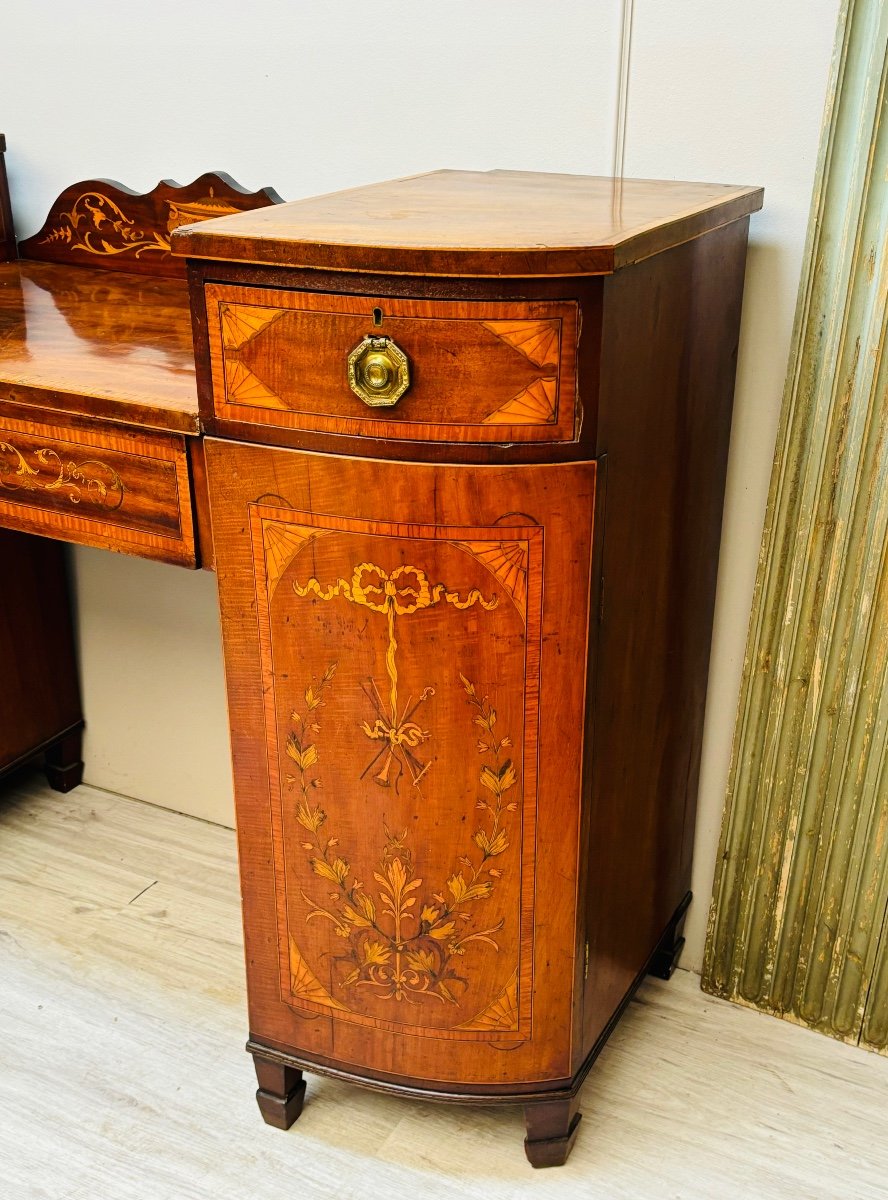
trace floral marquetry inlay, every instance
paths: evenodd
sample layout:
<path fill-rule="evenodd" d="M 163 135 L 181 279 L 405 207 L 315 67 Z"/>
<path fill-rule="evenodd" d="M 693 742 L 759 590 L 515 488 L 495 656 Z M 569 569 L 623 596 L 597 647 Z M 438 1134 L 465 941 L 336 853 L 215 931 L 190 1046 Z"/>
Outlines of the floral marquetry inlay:
<path fill-rule="evenodd" d="M 499 950 L 496 936 L 505 923 L 503 918 L 488 927 L 474 920 L 474 908 L 490 896 L 504 872 L 497 864 L 510 848 L 508 817 L 519 807 L 510 794 L 519 781 L 510 753 L 511 738 L 496 732 L 497 714 L 487 698 L 479 696 L 472 682 L 460 676 L 477 727 L 482 731 L 475 747 L 481 759 L 476 807 L 481 814 L 459 866 L 448 878 L 432 884 L 417 875 L 407 829 L 394 832 L 384 826 L 384 842 L 370 882 L 357 879 L 338 836 L 330 836 L 328 815 L 317 796 L 321 784 L 320 713 L 326 689 L 332 684 L 338 665 L 332 662 L 317 684 L 305 689 L 301 710 L 291 713 L 292 728 L 285 749 L 294 769 L 288 777 L 311 870 L 327 890 L 322 900 L 302 891 L 307 921 L 327 921 L 344 945 L 337 958 L 349 967 L 339 986 L 346 995 L 362 986 L 372 988 L 385 1000 L 405 1003 L 427 995 L 442 1003 L 455 1004 L 470 965 L 469 950 L 486 946 Z M 290 965 L 297 993 L 323 1004 L 322 991 L 293 942 Z M 475 1028 L 503 1028 L 507 1012 L 515 1019 L 509 1028 L 518 1028 L 514 1002 L 509 1009 L 500 999 L 486 1024 L 474 1024 Z"/>
<path fill-rule="evenodd" d="M 170 238 L 157 230 L 143 230 L 109 197 L 97 192 L 87 192 L 78 197 L 70 209 L 61 214 L 58 224 L 48 232 L 42 240 L 42 244 L 64 243 L 72 250 L 95 256 L 130 254 L 135 258 L 154 253 L 170 254 Z"/>
<path fill-rule="evenodd" d="M 524 831 L 535 824 L 537 711 L 536 696 L 539 648 L 541 528 L 441 529 L 416 525 L 393 537 L 386 526 L 256 504 L 252 516 L 260 636 L 273 783 L 282 985 L 293 1006 L 319 1012 L 335 1010 L 339 1019 L 409 1031 L 420 1036 L 515 1042 L 530 1035 L 533 862 Z"/>
<path fill-rule="evenodd" d="M 497 596 L 486 599 L 474 588 L 464 598 L 441 583 L 431 584 L 424 571 L 412 565 L 402 565 L 388 573 L 374 563 L 364 562 L 355 567 L 350 581 L 341 579 L 325 588 L 313 577 L 302 586 L 294 579 L 293 588 L 297 595 L 306 596 L 313 593 L 325 602 L 339 597 L 385 615 L 387 632 L 386 667 L 388 678 L 388 694 L 384 701 L 373 678 L 365 690 L 375 714 L 374 723 L 362 722 L 361 729 L 370 740 L 382 743 L 362 775 L 374 770 L 381 761 L 379 772 L 372 777 L 381 786 L 391 786 L 391 772 L 396 763 L 407 771 L 415 786 L 429 768 L 429 763 L 421 760 L 415 750 L 432 736 L 412 719 L 424 702 L 434 695 L 434 687 L 424 687 L 416 701 L 411 696 L 402 712 L 399 700 L 397 619 L 445 602 L 463 610 L 473 608 L 477 604 L 488 611 L 498 606 Z"/>
<path fill-rule="evenodd" d="M 171 252 L 169 234 L 183 224 L 234 213 L 236 209 L 210 195 L 191 202 L 166 201 L 168 212 L 165 229 L 145 227 L 132 217 L 111 197 L 98 191 L 87 191 L 78 196 L 69 209 L 59 214 L 58 220 L 40 241 L 41 245 L 64 244 L 73 251 L 100 257 L 127 255 L 137 259 L 154 254 L 169 256 Z"/>
<path fill-rule="evenodd" d="M 269 205 L 280 199 L 269 189 L 248 193 L 226 176 L 209 172 L 185 186 L 165 179 L 149 191 L 141 194 L 112 181 L 95 179 L 72 184 L 55 199 L 40 231 L 18 244 L 21 259 L 85 265 L 134 273 L 184 278 L 185 261 L 172 255 L 172 235 L 184 226 Z"/>

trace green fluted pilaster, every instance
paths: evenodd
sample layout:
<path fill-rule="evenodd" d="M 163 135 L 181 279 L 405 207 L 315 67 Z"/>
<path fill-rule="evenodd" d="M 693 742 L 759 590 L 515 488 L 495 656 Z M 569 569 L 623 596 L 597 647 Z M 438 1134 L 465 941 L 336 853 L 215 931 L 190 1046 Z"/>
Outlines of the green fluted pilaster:
<path fill-rule="evenodd" d="M 888 7 L 884 0 L 846 0 L 841 9 L 786 388 L 756 584 L 704 965 L 703 986 L 708 991 L 809 1025 L 839 1038 L 888 1046 L 888 950 L 882 937 L 888 893 L 888 354 L 884 352 L 888 290 L 888 125 L 885 90 Z"/>

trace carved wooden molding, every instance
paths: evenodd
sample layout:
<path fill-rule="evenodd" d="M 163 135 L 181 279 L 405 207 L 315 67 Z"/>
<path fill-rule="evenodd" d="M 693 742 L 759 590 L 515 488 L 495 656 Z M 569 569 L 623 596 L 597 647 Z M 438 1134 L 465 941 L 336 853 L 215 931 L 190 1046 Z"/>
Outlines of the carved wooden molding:
<path fill-rule="evenodd" d="M 55 201 L 40 232 L 18 244 L 21 258 L 112 269 L 156 275 L 185 276 L 185 261 L 170 254 L 170 233 L 183 225 L 283 202 L 271 188 L 248 193 L 224 173 L 206 173 L 187 186 L 164 179 L 149 193 L 140 194 L 108 180 L 91 180 L 70 185 Z"/>
<path fill-rule="evenodd" d="M 888 950 L 880 937 L 888 902 L 888 707 L 882 702 L 888 686 L 888 361 L 881 350 L 888 313 L 888 119 L 884 110 L 888 11 L 881 0 L 844 0 L 840 15 L 789 370 L 756 585 L 702 981 L 705 990 L 822 1030 L 837 1038 L 888 1047 Z"/>

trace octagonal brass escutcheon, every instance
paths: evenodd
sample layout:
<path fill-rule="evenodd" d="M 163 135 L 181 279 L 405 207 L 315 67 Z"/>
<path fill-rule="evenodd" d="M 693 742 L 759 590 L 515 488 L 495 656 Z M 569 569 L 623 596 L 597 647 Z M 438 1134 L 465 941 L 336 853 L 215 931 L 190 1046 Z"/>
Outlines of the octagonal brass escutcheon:
<path fill-rule="evenodd" d="M 369 334 L 348 355 L 348 378 L 351 389 L 369 407 L 393 407 L 410 386 L 410 370 L 407 355 L 388 337 Z"/>

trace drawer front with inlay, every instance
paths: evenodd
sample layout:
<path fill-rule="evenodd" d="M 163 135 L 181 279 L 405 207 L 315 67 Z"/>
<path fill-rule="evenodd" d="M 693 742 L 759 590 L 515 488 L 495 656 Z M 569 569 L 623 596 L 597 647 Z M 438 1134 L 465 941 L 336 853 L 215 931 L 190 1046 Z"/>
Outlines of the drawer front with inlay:
<path fill-rule="evenodd" d="M 206 285 L 215 414 L 222 419 L 272 427 L 370 437 L 477 443 L 558 442 L 574 440 L 577 421 L 576 354 L 578 334 L 578 305 L 572 301 L 503 302 L 445 301 L 367 297 L 215 284 Z"/>
<path fill-rule="evenodd" d="M 185 438 L 149 432 L 135 434 L 122 427 L 105 427 L 99 432 L 67 419 L 36 421 L 0 412 L 0 525 L 70 541 L 191 566 L 197 565 Z"/>

